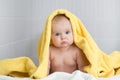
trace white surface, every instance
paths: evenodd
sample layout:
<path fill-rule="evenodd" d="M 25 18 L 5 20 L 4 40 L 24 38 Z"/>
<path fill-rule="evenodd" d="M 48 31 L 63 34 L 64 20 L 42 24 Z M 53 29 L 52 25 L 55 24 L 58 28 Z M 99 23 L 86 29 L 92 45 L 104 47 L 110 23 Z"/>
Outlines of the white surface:
<path fill-rule="evenodd" d="M 115 80 L 120 80 L 120 75 L 108 78 L 96 78 L 89 74 L 84 73 L 79 71 L 76 71 L 71 74 L 63 72 L 56 72 L 50 75 L 45 78 L 41 79 L 36 79 L 35 80 Z M 0 80 L 33 80 L 34 79 L 28 78 L 15 78 L 7 76 L 0 76 Z"/>

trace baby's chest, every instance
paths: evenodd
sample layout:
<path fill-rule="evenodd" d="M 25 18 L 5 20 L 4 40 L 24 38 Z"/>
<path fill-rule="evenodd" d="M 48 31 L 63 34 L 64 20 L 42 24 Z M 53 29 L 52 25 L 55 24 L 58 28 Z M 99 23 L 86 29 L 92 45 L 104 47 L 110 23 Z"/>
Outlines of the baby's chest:
<path fill-rule="evenodd" d="M 77 63 L 76 62 L 72 56 L 61 56 L 59 57 L 55 57 L 52 62 L 53 65 L 56 66 L 66 66 L 64 65 L 69 66 L 73 66 Z"/>

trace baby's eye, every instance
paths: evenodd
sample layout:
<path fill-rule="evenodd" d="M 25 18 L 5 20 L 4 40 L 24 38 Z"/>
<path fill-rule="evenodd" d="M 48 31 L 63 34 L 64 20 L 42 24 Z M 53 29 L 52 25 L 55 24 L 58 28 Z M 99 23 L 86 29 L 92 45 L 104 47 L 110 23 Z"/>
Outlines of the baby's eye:
<path fill-rule="evenodd" d="M 70 32 L 71 31 L 67 31 L 66 34 L 69 34 Z"/>
<path fill-rule="evenodd" d="M 60 34 L 61 33 L 56 33 L 55 36 L 59 36 Z"/>

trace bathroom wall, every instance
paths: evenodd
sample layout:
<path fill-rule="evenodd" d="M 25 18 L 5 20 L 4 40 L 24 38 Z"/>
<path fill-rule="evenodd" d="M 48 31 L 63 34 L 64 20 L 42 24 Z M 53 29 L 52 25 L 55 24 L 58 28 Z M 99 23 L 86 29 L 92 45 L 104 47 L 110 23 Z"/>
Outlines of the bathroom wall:
<path fill-rule="evenodd" d="M 33 51 L 33 42 L 34 40 L 37 44 L 37 41 L 35 41 L 36 36 L 32 31 L 32 29 L 36 26 L 34 25 L 33 27 L 32 18 L 32 1 L 30 0 L 0 0 L 0 59 L 12 58 L 16 57 L 27 56 L 31 58 L 35 61 L 37 61 L 37 55 L 36 50 L 34 53 Z M 34 47 L 37 51 L 37 46 Z M 36 45 L 35 43 L 34 45 Z"/>
<path fill-rule="evenodd" d="M 119 32 L 120 28 L 120 2 L 119 0 L 74 0 L 0 0 L 0 59 L 12 58 L 16 57 L 27 56 L 31 58 L 36 64 L 38 63 L 37 54 L 37 46 L 40 34 L 43 29 L 47 16 L 54 10 L 59 8 L 63 8 L 68 10 L 74 14 L 78 17 L 79 17 L 98 45 L 104 52 L 108 54 L 116 50 L 120 51 L 120 36 Z"/>

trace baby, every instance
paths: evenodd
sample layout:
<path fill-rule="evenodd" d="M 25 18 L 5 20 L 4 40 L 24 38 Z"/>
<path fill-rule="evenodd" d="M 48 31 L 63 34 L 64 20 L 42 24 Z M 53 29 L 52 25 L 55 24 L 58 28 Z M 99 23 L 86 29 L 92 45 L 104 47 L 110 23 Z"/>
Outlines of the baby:
<path fill-rule="evenodd" d="M 60 15 L 55 16 L 52 21 L 51 28 L 52 26 L 51 33 L 51 38 L 50 53 L 50 70 L 49 72 L 51 73 L 59 71 L 60 72 L 64 72 L 71 73 L 76 70 L 79 70 L 84 71 L 83 69 L 85 65 L 86 67 L 89 63 L 86 57 L 82 51 L 82 50 L 77 47 L 74 43 L 73 34 L 70 21 L 69 18 L 64 15 L 60 14 Z"/>

